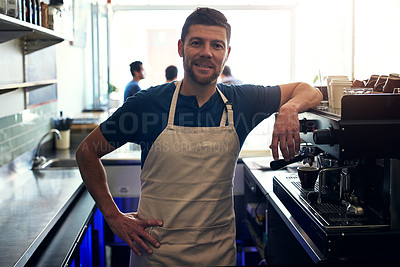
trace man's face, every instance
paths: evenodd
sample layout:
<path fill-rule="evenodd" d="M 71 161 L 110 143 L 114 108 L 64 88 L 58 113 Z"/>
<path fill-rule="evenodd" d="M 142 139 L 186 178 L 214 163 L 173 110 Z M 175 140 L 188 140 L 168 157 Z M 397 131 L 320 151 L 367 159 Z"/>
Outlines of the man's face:
<path fill-rule="evenodd" d="M 180 40 L 178 44 L 179 54 L 183 59 L 183 63 L 185 74 L 189 76 L 190 79 L 199 84 L 206 85 L 216 82 L 223 69 L 223 67 L 228 58 L 230 51 L 230 47 L 228 46 L 225 28 L 218 26 L 210 26 L 197 24 L 190 26 L 189 31 L 185 39 L 185 44 Z"/>
<path fill-rule="evenodd" d="M 145 77 L 145 72 L 143 67 L 141 64 L 140 71 L 135 71 L 135 77 L 137 77 L 139 79 L 144 79 Z"/>

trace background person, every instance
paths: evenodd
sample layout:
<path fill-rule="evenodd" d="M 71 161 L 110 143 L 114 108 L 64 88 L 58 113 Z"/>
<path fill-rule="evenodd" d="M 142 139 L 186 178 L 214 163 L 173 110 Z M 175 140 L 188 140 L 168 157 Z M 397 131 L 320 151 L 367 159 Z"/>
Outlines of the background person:
<path fill-rule="evenodd" d="M 166 68 L 165 72 L 166 82 L 168 83 L 177 80 L 178 70 L 177 66 L 171 65 Z"/>
<path fill-rule="evenodd" d="M 220 76 L 221 80 L 221 82 L 229 85 L 232 84 L 242 84 L 242 81 L 241 81 L 237 79 L 232 75 L 231 70 L 229 66 L 225 65 L 225 66 Z"/>
<path fill-rule="evenodd" d="M 320 91 L 307 84 L 298 82 L 276 86 L 236 85 L 216 84 L 230 53 L 230 40 L 231 28 L 224 15 L 215 9 L 198 8 L 186 19 L 178 45 L 178 53 L 183 58 L 184 78 L 179 82 L 167 83 L 141 91 L 131 97 L 110 117 L 85 138 L 77 150 L 76 157 L 84 182 L 112 231 L 131 247 L 131 266 L 199 266 L 236 265 L 235 221 L 232 192 L 232 180 L 240 149 L 250 131 L 261 121 L 278 111 L 274 126 L 271 147 L 274 159 L 278 159 L 278 147 L 286 160 L 292 159 L 299 150 L 300 144 L 298 113 L 318 105 L 322 98 Z M 107 186 L 107 177 L 100 159 L 104 155 L 127 143 L 133 142 L 141 145 L 142 154 L 141 187 L 140 201 L 137 213 L 122 213 L 116 205 Z"/>
<path fill-rule="evenodd" d="M 136 93 L 141 90 L 141 89 L 138 83 L 141 80 L 145 78 L 145 75 L 142 62 L 138 61 L 137 61 L 130 63 L 130 71 L 132 75 L 133 79 L 127 85 L 124 92 L 124 103 L 128 97 L 132 96 Z"/>

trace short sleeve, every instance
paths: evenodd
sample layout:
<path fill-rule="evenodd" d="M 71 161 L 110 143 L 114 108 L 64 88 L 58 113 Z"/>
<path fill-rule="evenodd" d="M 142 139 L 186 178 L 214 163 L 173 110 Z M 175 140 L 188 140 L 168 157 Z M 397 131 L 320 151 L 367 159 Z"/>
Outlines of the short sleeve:
<path fill-rule="evenodd" d="M 262 121 L 270 116 L 277 111 L 279 108 L 281 96 L 281 91 L 279 86 L 267 86 L 247 84 L 239 85 L 234 85 L 228 86 L 219 84 L 223 92 L 233 104 L 235 126 L 241 145 L 244 143 L 245 139 L 250 132 L 254 128 Z"/>
<path fill-rule="evenodd" d="M 100 130 L 105 138 L 113 147 L 117 148 L 123 145 L 128 142 L 134 142 L 137 137 L 140 130 L 139 128 L 140 124 L 139 118 L 140 118 L 139 112 L 141 103 L 140 99 L 141 95 L 137 94 L 129 98 L 125 101 L 123 105 L 119 108 L 105 121 L 100 124 Z"/>

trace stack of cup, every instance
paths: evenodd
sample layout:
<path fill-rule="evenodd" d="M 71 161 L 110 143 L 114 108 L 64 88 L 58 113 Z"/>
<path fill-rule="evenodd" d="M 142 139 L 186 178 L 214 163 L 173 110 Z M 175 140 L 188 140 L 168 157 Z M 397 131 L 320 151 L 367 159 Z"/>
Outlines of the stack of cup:
<path fill-rule="evenodd" d="M 336 75 L 338 76 L 328 76 L 327 79 L 327 87 L 328 95 L 329 107 L 335 108 L 334 107 L 334 97 L 332 93 L 332 89 L 331 84 L 332 80 L 339 81 L 349 81 L 348 76 L 340 75 Z M 340 108 L 340 104 L 339 102 L 339 106 Z M 347 85 L 346 86 L 347 88 Z"/>
<path fill-rule="evenodd" d="M 338 80 L 333 79 L 332 81 L 331 79 L 330 85 L 332 92 L 332 108 L 339 109 L 341 108 L 341 100 L 344 94 L 344 89 L 346 88 L 350 88 L 352 84 L 352 81 Z"/>

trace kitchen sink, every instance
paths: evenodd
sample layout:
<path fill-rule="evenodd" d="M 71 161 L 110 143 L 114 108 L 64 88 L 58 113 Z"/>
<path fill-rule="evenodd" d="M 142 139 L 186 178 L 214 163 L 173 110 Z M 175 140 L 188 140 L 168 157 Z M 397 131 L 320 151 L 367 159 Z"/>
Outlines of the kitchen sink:
<path fill-rule="evenodd" d="M 34 170 L 54 170 L 73 169 L 77 169 L 78 167 L 77 163 L 75 158 L 63 159 L 58 158 L 54 158 L 46 161 L 40 164 L 36 167 L 35 166 Z M 104 166 L 109 166 L 138 165 L 138 163 L 128 159 L 101 159 L 102 162 Z"/>
<path fill-rule="evenodd" d="M 54 158 L 56 159 L 51 159 L 39 165 L 36 169 L 41 170 L 49 170 L 64 169 L 79 168 L 75 159 L 62 159 Z"/>

